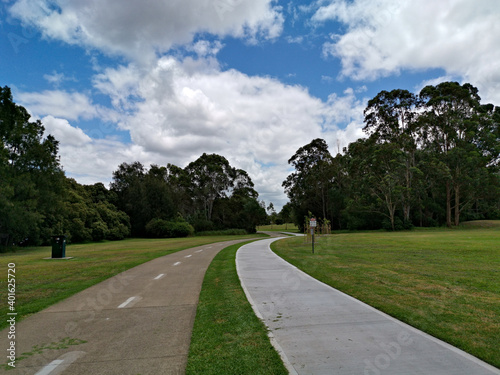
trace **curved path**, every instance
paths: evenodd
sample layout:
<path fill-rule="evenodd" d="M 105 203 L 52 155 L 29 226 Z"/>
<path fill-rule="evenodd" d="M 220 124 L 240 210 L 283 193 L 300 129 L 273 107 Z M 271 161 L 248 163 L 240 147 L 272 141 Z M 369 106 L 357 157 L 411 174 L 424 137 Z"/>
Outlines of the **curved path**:
<path fill-rule="evenodd" d="M 256 313 L 270 329 L 271 340 L 282 356 L 291 374 L 366 375 L 485 375 L 500 374 L 499 370 L 462 351 L 399 321 L 310 277 L 273 253 L 269 246 L 277 238 L 258 241 L 243 246 L 237 251 L 236 262 L 239 276 L 246 294 Z"/>
<path fill-rule="evenodd" d="M 16 324 L 16 353 L 19 358 L 22 353 L 32 353 L 16 362 L 16 368 L 5 372 L 12 375 L 22 374 L 53 375 L 63 374 L 80 375 L 103 374 L 137 375 L 180 374 L 184 373 L 200 290 L 206 270 L 216 254 L 227 246 L 249 239 L 216 243 L 180 251 L 148 262 L 129 270 L 87 289 Z M 0 332 L 1 349 L 9 348 L 6 329 Z M 3 354 L 0 366 L 6 362 Z"/>

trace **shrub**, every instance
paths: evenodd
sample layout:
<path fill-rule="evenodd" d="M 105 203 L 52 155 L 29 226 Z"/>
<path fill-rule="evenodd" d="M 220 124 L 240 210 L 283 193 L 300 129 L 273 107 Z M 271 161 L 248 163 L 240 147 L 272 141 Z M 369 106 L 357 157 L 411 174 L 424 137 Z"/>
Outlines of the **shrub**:
<path fill-rule="evenodd" d="M 201 218 L 197 218 L 192 221 L 192 223 L 196 232 L 214 231 L 214 224 L 212 221 L 205 219 Z"/>
<path fill-rule="evenodd" d="M 107 237 L 108 240 L 122 240 L 130 235 L 130 228 L 125 225 L 121 223 L 111 229 L 110 230 Z"/>
<path fill-rule="evenodd" d="M 189 223 L 185 222 L 166 222 L 168 223 L 168 227 L 169 233 L 168 237 L 176 238 L 177 237 L 187 237 L 194 234 L 194 229 Z"/>
<path fill-rule="evenodd" d="M 196 235 L 199 236 L 212 236 L 233 235 L 244 235 L 248 234 L 246 230 L 244 229 L 228 229 L 224 230 L 220 230 L 206 231 L 197 232 Z"/>
<path fill-rule="evenodd" d="M 101 221 L 103 220 L 97 220 L 99 221 L 95 221 L 92 225 L 92 240 L 95 241 L 99 241 L 103 240 L 108 236 L 109 232 L 108 227 L 105 222 Z"/>
<path fill-rule="evenodd" d="M 186 237 L 194 234 L 194 228 L 190 224 L 186 222 L 182 222 L 178 221 L 174 222 L 157 218 L 151 220 L 146 226 L 146 231 L 148 235 L 154 238 L 167 238 Z"/>

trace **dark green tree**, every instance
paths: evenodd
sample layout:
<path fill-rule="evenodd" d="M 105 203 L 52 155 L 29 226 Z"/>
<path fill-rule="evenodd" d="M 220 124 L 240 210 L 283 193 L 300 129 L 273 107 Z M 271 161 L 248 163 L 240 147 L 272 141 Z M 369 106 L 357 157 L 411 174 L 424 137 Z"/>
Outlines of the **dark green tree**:
<path fill-rule="evenodd" d="M 405 169 L 397 169 L 404 174 L 405 184 L 405 189 L 400 191 L 403 195 L 400 200 L 403 211 L 404 221 L 408 223 L 410 222 L 411 209 L 414 199 L 412 192 L 415 174 L 420 175 L 416 170 L 415 157 L 418 136 L 417 131 L 419 108 L 421 105 L 419 98 L 414 94 L 406 90 L 397 89 L 389 92 L 385 91 L 380 92 L 377 96 L 369 101 L 367 107 L 364 112 L 365 116 L 365 126 L 364 131 L 379 143 L 389 143 L 397 145 L 403 153 Z"/>
<path fill-rule="evenodd" d="M 230 165 L 225 157 L 215 154 L 204 154 L 195 161 L 191 163 L 184 169 L 190 182 L 189 189 L 190 196 L 194 198 L 198 208 L 198 211 L 203 213 L 205 219 L 209 221 L 212 219 L 213 210 L 216 199 L 227 197 L 234 185 L 236 175 L 236 171 Z"/>
<path fill-rule="evenodd" d="M 62 219 L 60 213 L 62 203 L 61 196 L 61 188 L 64 174 L 60 165 L 58 154 L 58 141 L 51 135 L 44 135 L 45 129 L 40 121 L 30 121 L 30 116 L 25 108 L 14 103 L 11 91 L 8 87 L 2 87 L 0 91 L 0 232 L 9 239 L 5 242 L 16 243 L 22 242 L 34 244 L 44 243 L 48 241 L 54 229 Z"/>
<path fill-rule="evenodd" d="M 420 92 L 420 96 L 424 101 L 425 112 L 422 118 L 420 131 L 425 148 L 439 159 L 445 167 L 441 177 L 446 190 L 446 226 L 458 225 L 460 220 L 460 213 L 471 201 L 470 193 L 474 193 L 473 182 L 479 179 L 478 172 L 487 165 L 487 160 L 480 155 L 484 152 L 478 146 L 484 143 L 483 138 L 487 132 L 482 131 L 481 127 L 489 122 L 484 121 L 484 111 L 481 107 L 477 88 L 467 83 L 462 85 L 456 82 L 445 82 L 435 86 L 427 86 Z M 452 214 L 454 210 L 454 219 Z"/>
<path fill-rule="evenodd" d="M 332 164 L 333 159 L 329 151 L 325 140 L 321 139 L 314 139 L 312 142 L 298 149 L 296 152 L 288 161 L 295 169 L 293 173 L 289 175 L 282 185 L 289 198 L 294 210 L 296 223 L 302 231 L 303 221 L 303 217 L 310 211 L 317 217 L 330 218 L 330 205 L 328 192 L 330 188 L 333 177 Z"/>

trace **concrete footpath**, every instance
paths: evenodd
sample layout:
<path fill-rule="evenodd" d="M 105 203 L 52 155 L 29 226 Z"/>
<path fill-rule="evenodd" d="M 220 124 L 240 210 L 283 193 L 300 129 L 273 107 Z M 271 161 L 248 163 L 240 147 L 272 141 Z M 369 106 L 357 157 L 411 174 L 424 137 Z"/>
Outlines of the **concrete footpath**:
<path fill-rule="evenodd" d="M 500 374 L 499 370 L 460 350 L 403 323 L 361 302 L 312 278 L 273 253 L 269 247 L 275 238 L 253 242 L 242 247 L 237 251 L 236 262 L 239 276 L 248 298 L 257 314 L 270 329 L 271 340 L 282 356 L 291 374 L 368 375 L 483 375 Z"/>
<path fill-rule="evenodd" d="M 222 249 L 230 245 L 247 240 L 216 243 L 180 251 L 140 265 L 87 289 L 16 324 L 16 369 L 4 370 L 7 355 L 2 355 L 0 373 L 15 375 L 19 374 L 54 375 L 62 374 L 83 375 L 101 374 L 132 375 L 184 374 L 199 295 L 205 273 L 214 256 Z M 0 332 L 0 346 L 5 354 L 9 350 L 8 329 Z M 19 261 L 18 270 L 23 265 Z"/>

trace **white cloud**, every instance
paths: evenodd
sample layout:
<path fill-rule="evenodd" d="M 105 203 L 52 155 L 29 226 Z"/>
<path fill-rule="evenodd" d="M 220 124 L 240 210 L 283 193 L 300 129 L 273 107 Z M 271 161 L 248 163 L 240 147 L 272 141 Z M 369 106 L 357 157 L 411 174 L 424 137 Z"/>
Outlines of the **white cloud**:
<path fill-rule="evenodd" d="M 223 47 L 222 43 L 219 41 L 212 42 L 204 40 L 200 40 L 195 43 L 191 46 L 188 47 L 188 50 L 194 51 L 198 56 L 199 57 L 215 56 Z"/>
<path fill-rule="evenodd" d="M 220 36 L 235 36 L 255 42 L 260 39 L 273 39 L 281 34 L 284 22 L 280 7 L 273 6 L 273 0 L 213 0 L 209 1 L 189 0 L 148 0 L 139 2 L 135 0 L 110 0 L 106 1 L 94 0 L 83 1 L 79 0 L 17 0 L 10 9 L 11 14 L 29 25 L 38 27 L 45 37 L 100 50 L 106 53 L 123 55 L 138 61 L 155 59 L 155 52 L 166 53 L 172 46 L 190 43 L 196 34 L 206 32 Z"/>
<path fill-rule="evenodd" d="M 192 59 L 178 61 L 171 57 L 163 57 L 151 71 L 139 71 L 132 65 L 108 71 L 96 78 L 96 87 L 115 93 L 113 81 L 119 84 L 135 76 L 136 85 L 134 93 L 141 99 L 135 103 L 135 112 L 122 121 L 122 127 L 130 132 L 132 139 L 149 151 L 180 156 L 187 158 L 200 153 L 200 147 L 207 152 L 225 152 L 240 155 L 244 154 L 265 162 L 278 157 L 282 160 L 288 157 L 280 143 L 300 144 L 305 135 L 319 136 L 321 131 L 321 112 L 323 104 L 319 99 L 311 97 L 303 87 L 284 85 L 278 81 L 264 77 L 250 77 L 234 70 L 222 71 L 212 68 L 191 70 Z"/>
<path fill-rule="evenodd" d="M 42 117 L 41 121 L 45 128 L 45 134 L 50 134 L 54 136 L 60 143 L 66 146 L 70 146 L 79 147 L 89 143 L 93 140 L 87 135 L 80 128 L 71 126 L 69 122 L 65 119 L 56 118 L 52 116 L 47 116 L 43 118 Z"/>
<path fill-rule="evenodd" d="M 319 137 L 325 138 L 330 145 L 332 153 L 336 153 L 337 141 L 342 148 L 359 137 L 362 124 L 363 100 L 357 99 L 355 90 L 349 89 L 341 95 L 332 94 L 326 102 L 314 97 L 304 87 L 287 85 L 269 77 L 249 76 L 235 70 L 222 70 L 215 59 L 211 56 L 197 59 L 189 57 L 180 60 L 173 57 L 162 57 L 149 69 L 132 64 L 107 69 L 93 77 L 94 89 L 111 98 L 114 108 L 104 108 L 93 104 L 88 95 L 55 90 L 36 93 L 17 93 L 16 98 L 35 116 L 41 117 L 47 133 L 53 134 L 60 143 L 61 162 L 68 176 L 77 178 L 80 183 L 110 182 L 113 171 L 123 162 L 139 161 L 145 165 L 171 163 L 183 167 L 200 156 L 203 152 L 224 155 L 233 166 L 246 170 L 254 182 L 262 200 L 274 203 L 277 209 L 287 202 L 281 184 L 290 172 L 287 160 L 302 146 Z M 106 126 L 118 127 L 130 134 L 132 142 L 128 144 L 112 138 Z M 85 131 L 71 123 L 82 119 L 95 118 L 100 127 Z"/>
<path fill-rule="evenodd" d="M 417 2 L 394 0 L 357 0 L 350 2 L 343 0 L 331 0 L 326 6 L 322 1 L 312 19 L 318 25 L 332 20 L 340 21 L 349 27 L 344 35 L 332 35 L 332 40 L 324 45 L 324 54 L 341 58 L 342 68 L 342 75 L 358 79 L 372 79 L 400 73 L 402 69 L 421 70 L 432 68 L 443 68 L 447 75 L 458 76 L 476 86 L 480 89 L 480 93 L 485 101 L 500 102 L 500 13 L 500 7 L 497 0 L 484 0 L 476 2 L 465 0 L 422 0 Z"/>
<path fill-rule="evenodd" d="M 16 97 L 22 105 L 26 107 L 32 114 L 39 116 L 50 115 L 71 120 L 78 120 L 79 118 L 90 119 L 97 117 L 98 111 L 87 95 L 75 92 L 71 93 L 59 90 L 47 90 L 42 92 L 20 92 L 16 94 Z"/>
<path fill-rule="evenodd" d="M 332 95 L 326 103 L 314 97 L 303 87 L 286 85 L 270 77 L 248 76 L 235 70 L 222 71 L 212 58 L 179 60 L 172 57 L 159 58 L 156 65 L 147 70 L 139 68 L 133 64 L 107 70 L 95 77 L 94 87 L 113 97 L 118 110 L 124 107 L 122 103 L 128 103 L 127 109 L 123 111 L 120 127 L 129 132 L 133 142 L 148 159 L 160 164 L 172 163 L 182 167 L 194 160 L 204 152 L 224 155 L 235 166 L 248 171 L 263 199 L 274 202 L 278 207 L 286 202 L 281 184 L 288 174 L 287 160 L 301 147 L 315 138 L 324 137 L 336 148 L 336 138 L 342 143 L 353 141 L 358 137 L 364 103 L 356 98 L 354 90 L 348 90 L 342 95 Z M 347 133 L 339 129 L 348 124 Z"/>

